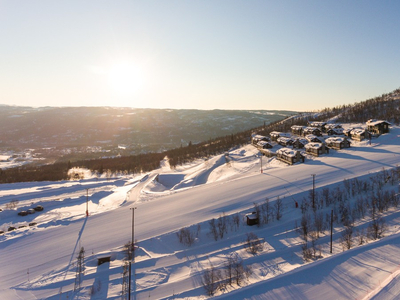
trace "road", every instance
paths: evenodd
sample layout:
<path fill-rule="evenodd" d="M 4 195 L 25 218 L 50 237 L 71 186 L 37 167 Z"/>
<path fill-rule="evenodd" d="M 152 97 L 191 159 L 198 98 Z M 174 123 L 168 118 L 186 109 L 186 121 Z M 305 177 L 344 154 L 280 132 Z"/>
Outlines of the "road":
<path fill-rule="evenodd" d="M 252 208 L 254 202 L 261 202 L 267 197 L 272 200 L 279 196 L 293 197 L 300 200 L 308 195 L 308 191 L 312 188 L 312 174 L 316 174 L 316 188 L 342 181 L 346 178 L 350 178 L 396 166 L 400 163 L 399 147 L 393 144 L 385 147 L 377 147 L 368 152 L 344 151 L 339 155 L 333 155 L 323 160 L 313 160 L 306 163 L 283 168 L 273 169 L 265 173 L 225 182 L 218 182 L 202 185 L 145 202 L 134 203 L 145 183 L 154 178 L 154 173 L 130 191 L 128 202 L 118 209 L 72 222 L 59 221 L 51 228 L 35 231 L 22 238 L 10 239 L 1 243 L 0 263 L 1 267 L 0 282 L 0 299 L 5 290 L 27 281 L 28 268 L 31 278 L 53 272 L 62 277 L 68 269 L 72 271 L 72 263 L 76 258 L 76 252 L 82 244 L 88 252 L 98 253 L 119 247 L 129 241 L 131 236 L 131 221 L 132 215 L 129 207 L 134 205 L 138 208 L 135 213 L 135 238 L 140 241 L 217 217 L 223 213 L 228 214 Z M 26 257 L 26 247 L 33 250 Z M 59 265 L 60 269 L 54 270 L 54 265 Z M 33 292 L 36 297 L 41 297 Z"/>

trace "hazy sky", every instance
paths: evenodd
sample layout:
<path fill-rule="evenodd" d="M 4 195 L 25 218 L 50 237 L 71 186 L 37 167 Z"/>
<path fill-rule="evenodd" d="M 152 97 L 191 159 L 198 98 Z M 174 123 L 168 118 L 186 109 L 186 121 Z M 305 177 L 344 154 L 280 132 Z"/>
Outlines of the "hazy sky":
<path fill-rule="evenodd" d="M 328 1 L 282 0 L 266 1 L 207 0 L 113 1 L 0 0 L 0 104 L 36 106 L 113 106 L 159 108 L 234 109 L 262 109 L 313 110 L 365 100 L 400 87 L 400 1 Z"/>

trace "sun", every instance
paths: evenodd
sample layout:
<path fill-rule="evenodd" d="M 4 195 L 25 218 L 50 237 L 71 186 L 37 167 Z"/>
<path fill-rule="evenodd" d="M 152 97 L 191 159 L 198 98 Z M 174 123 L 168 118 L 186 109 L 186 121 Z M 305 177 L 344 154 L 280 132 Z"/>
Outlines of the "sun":
<path fill-rule="evenodd" d="M 121 63 L 117 63 L 112 65 L 109 71 L 108 79 L 110 87 L 117 93 L 122 96 L 133 96 L 138 90 L 143 83 L 143 78 L 142 73 L 139 67 L 133 63 L 127 62 L 123 62 Z"/>

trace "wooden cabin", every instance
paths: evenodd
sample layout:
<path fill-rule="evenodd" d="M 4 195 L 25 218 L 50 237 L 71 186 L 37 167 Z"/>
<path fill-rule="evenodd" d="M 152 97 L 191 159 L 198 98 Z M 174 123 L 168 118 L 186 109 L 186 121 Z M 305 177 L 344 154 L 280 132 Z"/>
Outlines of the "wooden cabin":
<path fill-rule="evenodd" d="M 326 133 L 329 135 L 344 135 L 344 133 L 343 128 L 330 128 L 326 130 Z"/>
<path fill-rule="evenodd" d="M 304 162 L 304 157 L 300 152 L 300 151 L 288 148 L 282 148 L 276 151 L 276 153 L 277 159 L 281 161 L 291 165 L 298 162 Z"/>
<path fill-rule="evenodd" d="M 330 137 L 326 139 L 325 142 L 328 147 L 333 149 L 338 150 L 345 148 L 349 148 L 350 146 L 350 141 L 348 141 L 346 137 Z"/>
<path fill-rule="evenodd" d="M 292 146 L 295 149 L 299 149 L 304 148 L 305 145 L 309 143 L 308 142 L 306 139 L 300 139 L 298 138 L 293 141 Z"/>
<path fill-rule="evenodd" d="M 276 140 L 280 137 L 290 137 L 290 134 L 276 131 L 272 131 L 270 134 L 270 137 L 272 141 L 278 141 Z"/>
<path fill-rule="evenodd" d="M 303 130 L 305 127 L 306 126 L 294 125 L 292 127 L 291 125 L 291 130 L 293 134 L 297 135 L 302 136 L 303 132 Z"/>
<path fill-rule="evenodd" d="M 367 138 L 369 139 L 370 138 L 370 134 L 366 129 L 362 128 L 356 128 L 350 131 L 350 135 L 351 139 L 358 141 L 361 141 Z"/>
<path fill-rule="evenodd" d="M 326 147 L 324 143 L 308 143 L 305 147 L 306 153 L 317 157 L 323 154 L 329 153 L 329 148 Z"/>
<path fill-rule="evenodd" d="M 291 138 L 287 137 L 279 137 L 277 140 L 278 144 L 284 147 L 291 146 L 293 144 L 293 140 Z"/>
<path fill-rule="evenodd" d="M 321 129 L 320 129 L 316 127 L 305 127 L 303 130 L 303 136 L 306 136 L 311 134 L 317 136 L 322 136 L 322 132 Z"/>
<path fill-rule="evenodd" d="M 320 129 L 321 132 L 325 132 L 326 127 L 327 123 L 325 122 L 315 121 L 311 121 L 313 122 L 309 122 L 309 127 L 314 127 Z"/>
<path fill-rule="evenodd" d="M 257 148 L 262 149 L 269 149 L 274 147 L 269 143 L 270 142 L 265 141 L 259 141 L 256 146 Z"/>
<path fill-rule="evenodd" d="M 322 143 L 323 141 L 323 139 L 312 134 L 308 134 L 310 135 L 305 136 L 305 138 L 309 143 L 311 142 L 318 143 Z"/>
<path fill-rule="evenodd" d="M 391 125 L 389 122 L 381 120 L 380 120 L 371 119 L 366 122 L 367 126 L 367 130 L 372 133 L 378 135 L 384 134 L 385 133 L 389 133 L 389 126 Z"/>
<path fill-rule="evenodd" d="M 253 135 L 252 138 L 252 144 L 255 145 L 259 142 L 261 141 L 265 141 L 268 142 L 270 140 L 269 137 L 268 137 L 261 135 Z"/>

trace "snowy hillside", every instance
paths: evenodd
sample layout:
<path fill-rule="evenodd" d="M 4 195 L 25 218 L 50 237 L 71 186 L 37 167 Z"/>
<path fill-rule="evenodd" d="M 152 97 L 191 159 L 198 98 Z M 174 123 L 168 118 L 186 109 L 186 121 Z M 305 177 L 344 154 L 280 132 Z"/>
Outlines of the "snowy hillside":
<path fill-rule="evenodd" d="M 395 299 L 400 291 L 399 275 L 400 271 L 400 210 L 397 206 L 399 189 L 398 174 L 390 171 L 400 164 L 400 127 L 392 127 L 390 133 L 368 142 L 354 142 L 351 148 L 338 151 L 331 150 L 329 154 L 319 157 L 307 156 L 305 163 L 288 166 L 272 158 L 263 158 L 261 174 L 259 152 L 250 145 L 232 151 L 226 154 L 199 161 L 171 170 L 166 159 L 161 162 L 160 169 L 138 177 L 89 178 L 77 181 L 3 184 L 0 190 L 0 230 L 6 231 L 0 237 L 0 299 L 120 299 L 123 286 L 123 269 L 126 259 L 124 247 L 132 238 L 132 219 L 134 211 L 134 238 L 137 243 L 133 268 L 135 274 L 132 287 L 137 299 L 208 299 L 206 285 L 216 299 Z M 354 232 L 350 249 L 345 249 L 344 232 L 346 228 L 340 220 L 333 222 L 333 254 L 330 253 L 330 227 L 321 228 L 318 240 L 308 235 L 309 250 L 315 251 L 308 260 L 304 259 L 304 233 L 301 229 L 304 216 L 308 216 L 310 222 L 320 215 L 327 220 L 332 210 L 343 219 L 345 209 L 352 211 L 350 218 Z M 364 235 L 372 223 L 370 198 L 376 194 L 378 185 L 383 196 L 388 195 L 392 204 L 378 212 L 385 221 L 384 237 L 374 240 Z M 245 215 L 259 208 L 264 212 L 267 197 L 273 214 L 265 215 L 261 226 L 247 226 Z M 310 206 L 310 192 L 313 186 L 311 174 L 315 175 L 316 213 Z M 22 217 L 16 214 L 39 205 L 45 209 Z M 83 271 L 78 273 L 77 256 L 84 247 Z M 328 205 L 324 204 L 324 190 L 329 192 L 329 201 L 339 201 Z M 215 290 L 209 283 L 207 275 L 216 275 Z M 110 262 L 97 265 L 97 258 L 110 257 Z M 228 280 L 229 265 L 238 272 Z M 357 202 L 363 204 L 356 213 Z M 383 169 L 389 171 L 383 175 L 378 175 Z M 278 205 L 282 215 L 277 215 Z M 90 214 L 86 218 L 86 206 Z M 355 184 L 361 185 L 357 192 Z"/>

